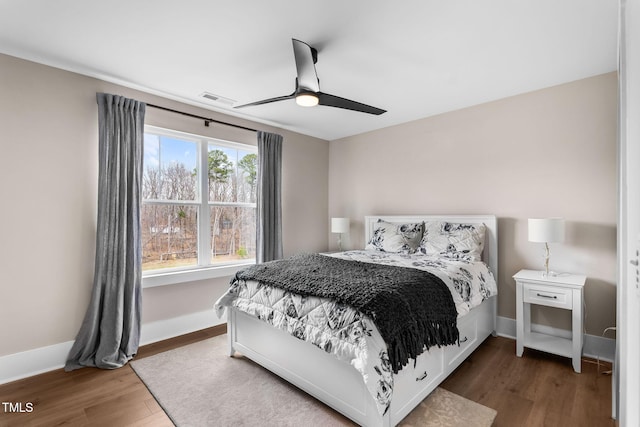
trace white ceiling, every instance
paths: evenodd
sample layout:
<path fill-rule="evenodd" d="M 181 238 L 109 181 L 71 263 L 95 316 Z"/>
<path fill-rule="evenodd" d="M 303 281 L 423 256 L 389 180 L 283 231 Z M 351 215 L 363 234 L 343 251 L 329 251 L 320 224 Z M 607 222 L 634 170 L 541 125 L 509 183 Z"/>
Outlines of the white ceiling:
<path fill-rule="evenodd" d="M 326 139 L 331 140 L 612 71 L 617 69 L 618 0 L 369 0 L 189 0 L 179 1 L 163 0 L 0 0 L 0 49 L 2 53 L 58 67 L 199 106 Z M 295 72 L 291 38 L 301 39 L 319 50 L 317 68 L 322 91 L 388 110 L 381 117 L 329 107 L 299 108 L 293 100 L 238 110 L 199 97 L 205 91 L 244 103 L 294 92 Z"/>

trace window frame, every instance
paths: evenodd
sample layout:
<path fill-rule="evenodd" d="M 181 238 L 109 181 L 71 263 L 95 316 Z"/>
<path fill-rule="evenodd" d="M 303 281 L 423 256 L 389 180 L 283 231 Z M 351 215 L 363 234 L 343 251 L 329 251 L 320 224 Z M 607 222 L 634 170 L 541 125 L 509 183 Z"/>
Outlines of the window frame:
<path fill-rule="evenodd" d="M 225 147 L 258 154 L 257 146 L 169 129 L 151 125 L 144 125 L 144 132 L 187 140 L 198 144 L 197 171 L 197 200 L 141 200 L 141 205 L 175 205 L 196 206 L 198 211 L 197 232 L 198 240 L 197 265 L 191 266 L 142 271 L 142 288 L 161 286 L 228 276 L 232 275 L 248 265 L 255 264 L 256 258 L 251 258 L 215 263 L 211 263 L 211 207 L 251 207 L 257 209 L 257 203 L 243 202 L 222 202 L 209 200 L 209 187 L 208 174 L 203 172 L 208 170 L 208 151 L 210 145 Z"/>

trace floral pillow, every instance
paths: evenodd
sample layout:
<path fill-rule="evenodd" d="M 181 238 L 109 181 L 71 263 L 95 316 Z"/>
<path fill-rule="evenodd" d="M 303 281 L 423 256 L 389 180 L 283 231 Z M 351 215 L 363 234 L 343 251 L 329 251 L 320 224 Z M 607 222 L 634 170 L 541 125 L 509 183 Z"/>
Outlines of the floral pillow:
<path fill-rule="evenodd" d="M 422 239 L 420 243 L 419 250 L 422 254 L 447 257 L 447 258 L 471 261 L 480 261 L 484 244 L 485 230 L 486 228 L 484 224 L 466 224 L 436 221 L 426 223 Z"/>
<path fill-rule="evenodd" d="M 372 237 L 364 249 L 385 251 L 386 252 L 403 253 L 416 253 L 422 238 L 425 226 L 424 222 L 418 223 L 396 224 L 390 223 L 379 218 L 374 227 L 374 232 Z"/>

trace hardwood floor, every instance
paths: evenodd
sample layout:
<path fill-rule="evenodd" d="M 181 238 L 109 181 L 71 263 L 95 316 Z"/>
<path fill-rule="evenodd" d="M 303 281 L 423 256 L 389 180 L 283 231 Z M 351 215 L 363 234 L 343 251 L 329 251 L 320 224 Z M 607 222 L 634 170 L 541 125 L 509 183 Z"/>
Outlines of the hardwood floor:
<path fill-rule="evenodd" d="M 594 360 L 582 358 L 582 374 L 574 373 L 570 359 L 528 349 L 526 348 L 522 358 L 515 357 L 515 340 L 498 337 L 489 337 L 441 386 L 445 389 L 479 403 L 497 410 L 498 414 L 493 426 L 582 426 L 616 426 L 615 421 L 611 417 L 611 363 L 602 362 L 599 367 Z"/>
<path fill-rule="evenodd" d="M 440 386 L 448 390 L 497 410 L 496 427 L 529 426 L 616 426 L 611 417 L 611 376 L 602 372 L 612 369 L 609 363 L 599 367 L 591 360 L 583 359 L 582 374 L 573 373 L 570 359 L 526 349 L 523 359 L 515 357 L 515 341 L 499 337 L 491 337 Z M 0 426 L 154 426 L 173 426 L 171 422 L 129 365 L 110 371 L 87 368 L 68 373 L 58 370 L 0 386 L 0 402 L 22 403 L 21 409 L 28 410 L 27 403 L 34 405 L 32 412 L 15 413 L 4 410 L 4 403 L 0 408 Z M 142 347 L 136 359 L 145 357 L 225 333 L 225 325 L 212 328 Z"/>
<path fill-rule="evenodd" d="M 0 401 L 26 404 L 33 403 L 33 412 L 7 413 L 0 405 L 0 427 L 71 426 L 138 426 L 161 427 L 173 425 L 151 394 L 129 365 L 113 370 L 104 370 L 93 368 L 85 368 L 66 373 L 62 369 L 0 386 Z M 206 339 L 226 332 L 226 325 L 222 325 L 141 347 L 136 359 L 146 357 Z"/>

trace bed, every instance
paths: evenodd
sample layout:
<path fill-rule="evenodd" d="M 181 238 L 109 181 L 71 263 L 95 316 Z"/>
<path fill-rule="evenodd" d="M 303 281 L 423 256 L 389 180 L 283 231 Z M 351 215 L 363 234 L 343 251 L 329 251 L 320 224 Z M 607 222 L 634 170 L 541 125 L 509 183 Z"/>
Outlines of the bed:
<path fill-rule="evenodd" d="M 393 264 L 400 262 L 417 265 L 423 264 L 419 250 L 426 251 L 424 244 L 429 227 L 456 225 L 482 230 L 484 239 L 478 255 L 482 260 L 478 268 L 486 268 L 477 275 L 491 283 L 491 290 L 483 289 L 483 296 L 464 310 L 458 296 L 454 301 L 458 312 L 457 323 L 458 336 L 455 344 L 430 347 L 395 373 L 380 374 L 373 356 L 380 342 L 377 331 L 367 334 L 366 340 L 361 337 L 354 338 L 354 348 L 332 348 L 333 354 L 319 343 L 319 334 L 310 338 L 298 336 L 285 326 L 275 327 L 265 317 L 241 304 L 233 305 L 234 296 L 227 292 L 216 304 L 217 311 L 227 310 L 229 353 L 232 357 L 237 351 L 266 368 L 363 426 L 395 426 L 406 416 L 453 371 L 490 335 L 495 332 L 497 304 L 497 285 L 494 279 L 497 275 L 497 222 L 495 216 L 487 215 L 420 215 L 416 216 L 365 216 L 365 231 L 366 251 L 348 251 L 327 256 L 367 262 L 369 257 L 377 258 L 373 261 Z M 385 227 L 422 224 L 418 248 L 414 252 L 388 255 L 380 244 L 393 245 L 393 240 L 377 241 L 381 229 Z M 450 268 L 458 262 L 449 257 L 436 263 Z M 387 390 L 383 381 L 375 375 L 390 375 L 392 387 Z M 453 280 L 444 280 L 454 295 Z M 355 350 L 359 358 L 342 355 Z M 426 269 L 439 276 L 443 274 L 431 269 L 433 262 Z M 467 257 L 469 251 L 464 251 L 463 257 Z"/>

